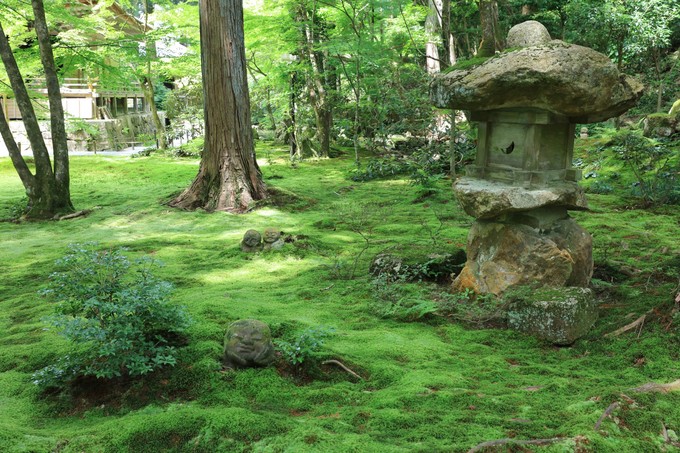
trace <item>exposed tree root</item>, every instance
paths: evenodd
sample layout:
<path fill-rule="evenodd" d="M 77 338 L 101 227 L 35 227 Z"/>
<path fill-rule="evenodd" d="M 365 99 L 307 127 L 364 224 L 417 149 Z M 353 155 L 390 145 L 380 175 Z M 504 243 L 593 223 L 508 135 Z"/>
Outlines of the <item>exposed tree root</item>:
<path fill-rule="evenodd" d="M 488 447 L 491 447 L 503 445 L 547 445 L 568 440 L 572 440 L 572 438 L 557 437 L 559 438 L 542 439 L 528 440 L 520 440 L 509 438 L 502 439 L 489 441 L 482 443 L 470 449 L 467 453 L 474 453 L 482 450 Z"/>
<path fill-rule="evenodd" d="M 606 337 L 614 337 L 633 329 L 640 327 L 640 330 L 648 315 L 654 312 L 654 309 L 651 309 L 631 323 L 624 326 L 614 331 L 604 335 Z"/>
<path fill-rule="evenodd" d="M 610 404 L 598 420 L 594 426 L 594 431 L 598 431 L 604 419 L 611 415 L 612 412 L 620 406 L 620 402 L 615 402 L 611 404 Z"/>
<path fill-rule="evenodd" d="M 658 392 L 662 393 L 666 393 L 677 390 L 680 390 L 680 379 L 673 382 L 665 384 L 652 383 L 648 383 L 641 386 L 633 389 L 635 391 L 641 393 Z"/>
<path fill-rule="evenodd" d="M 347 372 L 360 380 L 364 380 L 360 375 L 350 369 L 338 360 L 327 360 L 323 362 L 322 361 L 322 365 L 334 364 L 340 367 Z"/>
<path fill-rule="evenodd" d="M 56 217 L 55 220 L 67 220 L 85 216 L 89 215 L 92 211 L 92 210 L 87 209 L 85 210 L 77 211 L 77 212 L 61 216 Z"/>

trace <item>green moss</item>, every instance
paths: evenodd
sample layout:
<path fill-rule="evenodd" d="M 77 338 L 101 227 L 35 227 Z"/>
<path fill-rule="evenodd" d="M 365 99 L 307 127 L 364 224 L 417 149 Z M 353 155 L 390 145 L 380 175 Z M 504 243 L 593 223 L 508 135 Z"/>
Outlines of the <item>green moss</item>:
<path fill-rule="evenodd" d="M 588 196 L 592 211 L 571 213 L 594 237 L 594 258 L 600 269 L 628 266 L 640 273 L 613 282 L 599 274 L 600 318 L 588 335 L 569 348 L 555 348 L 515 332 L 495 329 L 475 330 L 443 319 L 408 323 L 381 319 L 371 313 L 372 288 L 367 269 L 370 258 L 382 250 L 404 244 L 436 251 L 465 245 L 470 220 L 451 198 L 448 180 L 439 182 L 439 194 L 423 203 L 414 203 L 416 189 L 401 179 L 351 184 L 345 179 L 352 158 L 309 161 L 290 167 L 285 149 L 271 148 L 271 159 L 260 162 L 265 178 L 284 195 L 281 200 L 238 217 L 224 213 L 181 212 L 161 203 L 192 182 L 198 162 L 159 156 L 138 158 L 74 157 L 71 163 L 75 207 L 95 209 L 89 217 L 60 222 L 0 224 L 0 264 L 4 272 L 0 284 L 0 451 L 312 451 L 335 452 L 465 451 L 480 442 L 507 437 L 522 439 L 586 436 L 581 447 L 593 451 L 659 451 L 661 423 L 679 433 L 680 394 L 631 395 L 630 388 L 649 382 L 671 382 L 680 374 L 677 350 L 667 331 L 651 319 L 641 331 L 607 339 L 602 336 L 665 302 L 677 283 L 677 210 L 663 207 L 651 211 L 632 209 L 619 192 Z M 189 333 L 190 343 L 179 351 L 179 364 L 168 372 L 148 377 L 102 399 L 72 400 L 70 396 L 39 395 L 30 375 L 70 349 L 69 343 L 43 328 L 42 320 L 53 308 L 35 294 L 69 243 L 92 240 L 107 246 L 125 245 L 135 257 L 151 254 L 165 263 L 158 276 L 176 284 L 173 303 L 186 305 L 196 322 Z M 220 372 L 221 341 L 229 323 L 240 318 L 257 318 L 269 323 L 275 337 L 316 325 L 335 327 L 336 334 L 327 341 L 328 352 L 365 377 L 362 382 L 337 369 L 312 382 L 297 382 L 272 368 L 228 373 Z M 362 238 L 338 219 L 338 203 L 382 206 L 369 250 L 359 262 L 356 280 L 338 280 L 330 270 L 338 260 L 352 261 L 363 246 Z M 277 227 L 302 239 L 275 253 L 245 254 L 237 248 L 245 230 Z M 23 197 L 23 189 L 8 159 L 0 159 L 0 214 Z M 602 434 L 592 427 L 610 403 L 620 399 L 623 392 L 636 400 L 638 407 L 626 406 L 604 422 Z M 437 225 L 433 210 L 445 221 L 435 244 L 423 225 Z M 577 153 L 593 164 L 602 154 L 586 143 Z M 556 452 L 576 450 L 573 441 L 535 449 Z M 612 169 L 619 168 L 613 158 L 601 163 Z"/>
<path fill-rule="evenodd" d="M 464 70 L 472 68 L 481 65 L 493 57 L 475 57 L 469 59 L 463 60 L 459 60 L 456 64 L 451 66 L 446 69 L 443 73 L 447 73 L 458 70 Z"/>

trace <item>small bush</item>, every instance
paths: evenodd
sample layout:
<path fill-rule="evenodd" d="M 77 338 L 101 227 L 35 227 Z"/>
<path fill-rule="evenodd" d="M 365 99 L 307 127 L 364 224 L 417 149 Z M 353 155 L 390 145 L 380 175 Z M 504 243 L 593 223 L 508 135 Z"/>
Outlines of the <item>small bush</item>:
<path fill-rule="evenodd" d="M 407 282 L 411 275 L 407 272 L 396 278 L 386 274 L 378 275 L 372 282 L 372 288 L 375 299 L 370 305 L 370 309 L 376 316 L 403 321 L 415 321 L 437 312 L 438 308 L 437 304 L 431 300 L 427 291 L 422 285 Z"/>
<path fill-rule="evenodd" d="M 190 321 L 182 308 L 168 304 L 167 299 L 172 289 L 170 284 L 155 277 L 152 270 L 160 264 L 150 259 L 144 258 L 131 262 L 120 248 L 100 251 L 95 249 L 96 244 L 70 245 L 68 253 L 55 263 L 60 270 L 50 275 L 49 287 L 40 293 L 57 302 L 54 315 L 48 322 L 62 335 L 74 343 L 74 353 L 35 373 L 33 382 L 44 387 L 59 386 L 81 376 L 93 376 L 100 378 L 143 375 L 165 365 L 176 365 L 175 346 Z"/>
<path fill-rule="evenodd" d="M 612 138 L 612 149 L 632 172 L 635 178 L 631 191 L 632 195 L 638 199 L 646 206 L 656 206 L 666 204 L 680 204 L 680 153 L 665 144 L 644 138 L 639 132 L 631 131 L 622 131 Z"/>
<path fill-rule="evenodd" d="M 441 293 L 438 303 L 439 305 L 438 313 L 451 318 L 467 323 L 479 326 L 495 322 L 504 322 L 506 315 L 506 311 L 507 301 L 492 294 L 485 294 L 477 295 L 472 290 L 466 289 L 465 291 L 454 293 Z"/>
<path fill-rule="evenodd" d="M 204 137 L 200 136 L 176 148 L 174 148 L 170 151 L 172 156 L 175 157 L 200 158 L 202 154 L 204 147 Z"/>
<path fill-rule="evenodd" d="M 292 341 L 280 340 L 275 341 L 276 345 L 280 351 L 284 360 L 289 364 L 298 369 L 312 364 L 318 359 L 324 345 L 326 339 L 333 333 L 333 329 L 322 327 L 313 327 L 305 330 L 295 337 Z"/>

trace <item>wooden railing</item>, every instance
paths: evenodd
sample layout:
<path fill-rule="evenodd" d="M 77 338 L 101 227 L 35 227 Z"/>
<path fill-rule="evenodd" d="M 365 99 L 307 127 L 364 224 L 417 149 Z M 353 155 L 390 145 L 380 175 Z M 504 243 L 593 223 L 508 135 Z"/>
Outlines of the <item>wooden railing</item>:
<path fill-rule="evenodd" d="M 130 93 L 142 94 L 140 83 L 136 81 L 128 83 L 124 86 L 99 86 L 99 81 L 89 82 L 86 80 L 78 78 L 64 78 L 60 83 L 61 88 L 65 90 L 76 90 L 88 92 L 102 92 L 110 95 Z M 33 90 L 46 90 L 46 82 L 44 78 L 33 78 L 28 84 Z"/>

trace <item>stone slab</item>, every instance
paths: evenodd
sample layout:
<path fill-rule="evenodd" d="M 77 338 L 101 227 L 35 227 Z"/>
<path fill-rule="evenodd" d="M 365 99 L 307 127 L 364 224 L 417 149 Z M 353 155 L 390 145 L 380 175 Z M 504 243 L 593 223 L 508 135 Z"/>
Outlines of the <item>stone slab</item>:
<path fill-rule="evenodd" d="M 467 214 L 477 219 L 491 219 L 504 214 L 532 210 L 538 208 L 550 206 L 560 206 L 570 210 L 587 210 L 588 206 L 585 194 L 582 188 L 575 183 L 565 181 L 561 182 L 555 182 L 552 186 L 528 189 L 510 184 L 467 177 L 462 177 L 455 182 L 453 188 L 456 197 Z"/>
<path fill-rule="evenodd" d="M 430 96 L 435 106 L 441 108 L 476 111 L 483 111 L 512 108 L 537 108 L 568 117 L 572 123 L 588 123 L 602 121 L 619 115 L 634 106 L 643 93 L 643 85 L 631 77 L 622 74 L 606 55 L 589 48 L 554 40 L 549 43 L 535 46 L 526 47 L 492 57 L 477 66 L 459 69 L 436 75 L 430 85 Z"/>

